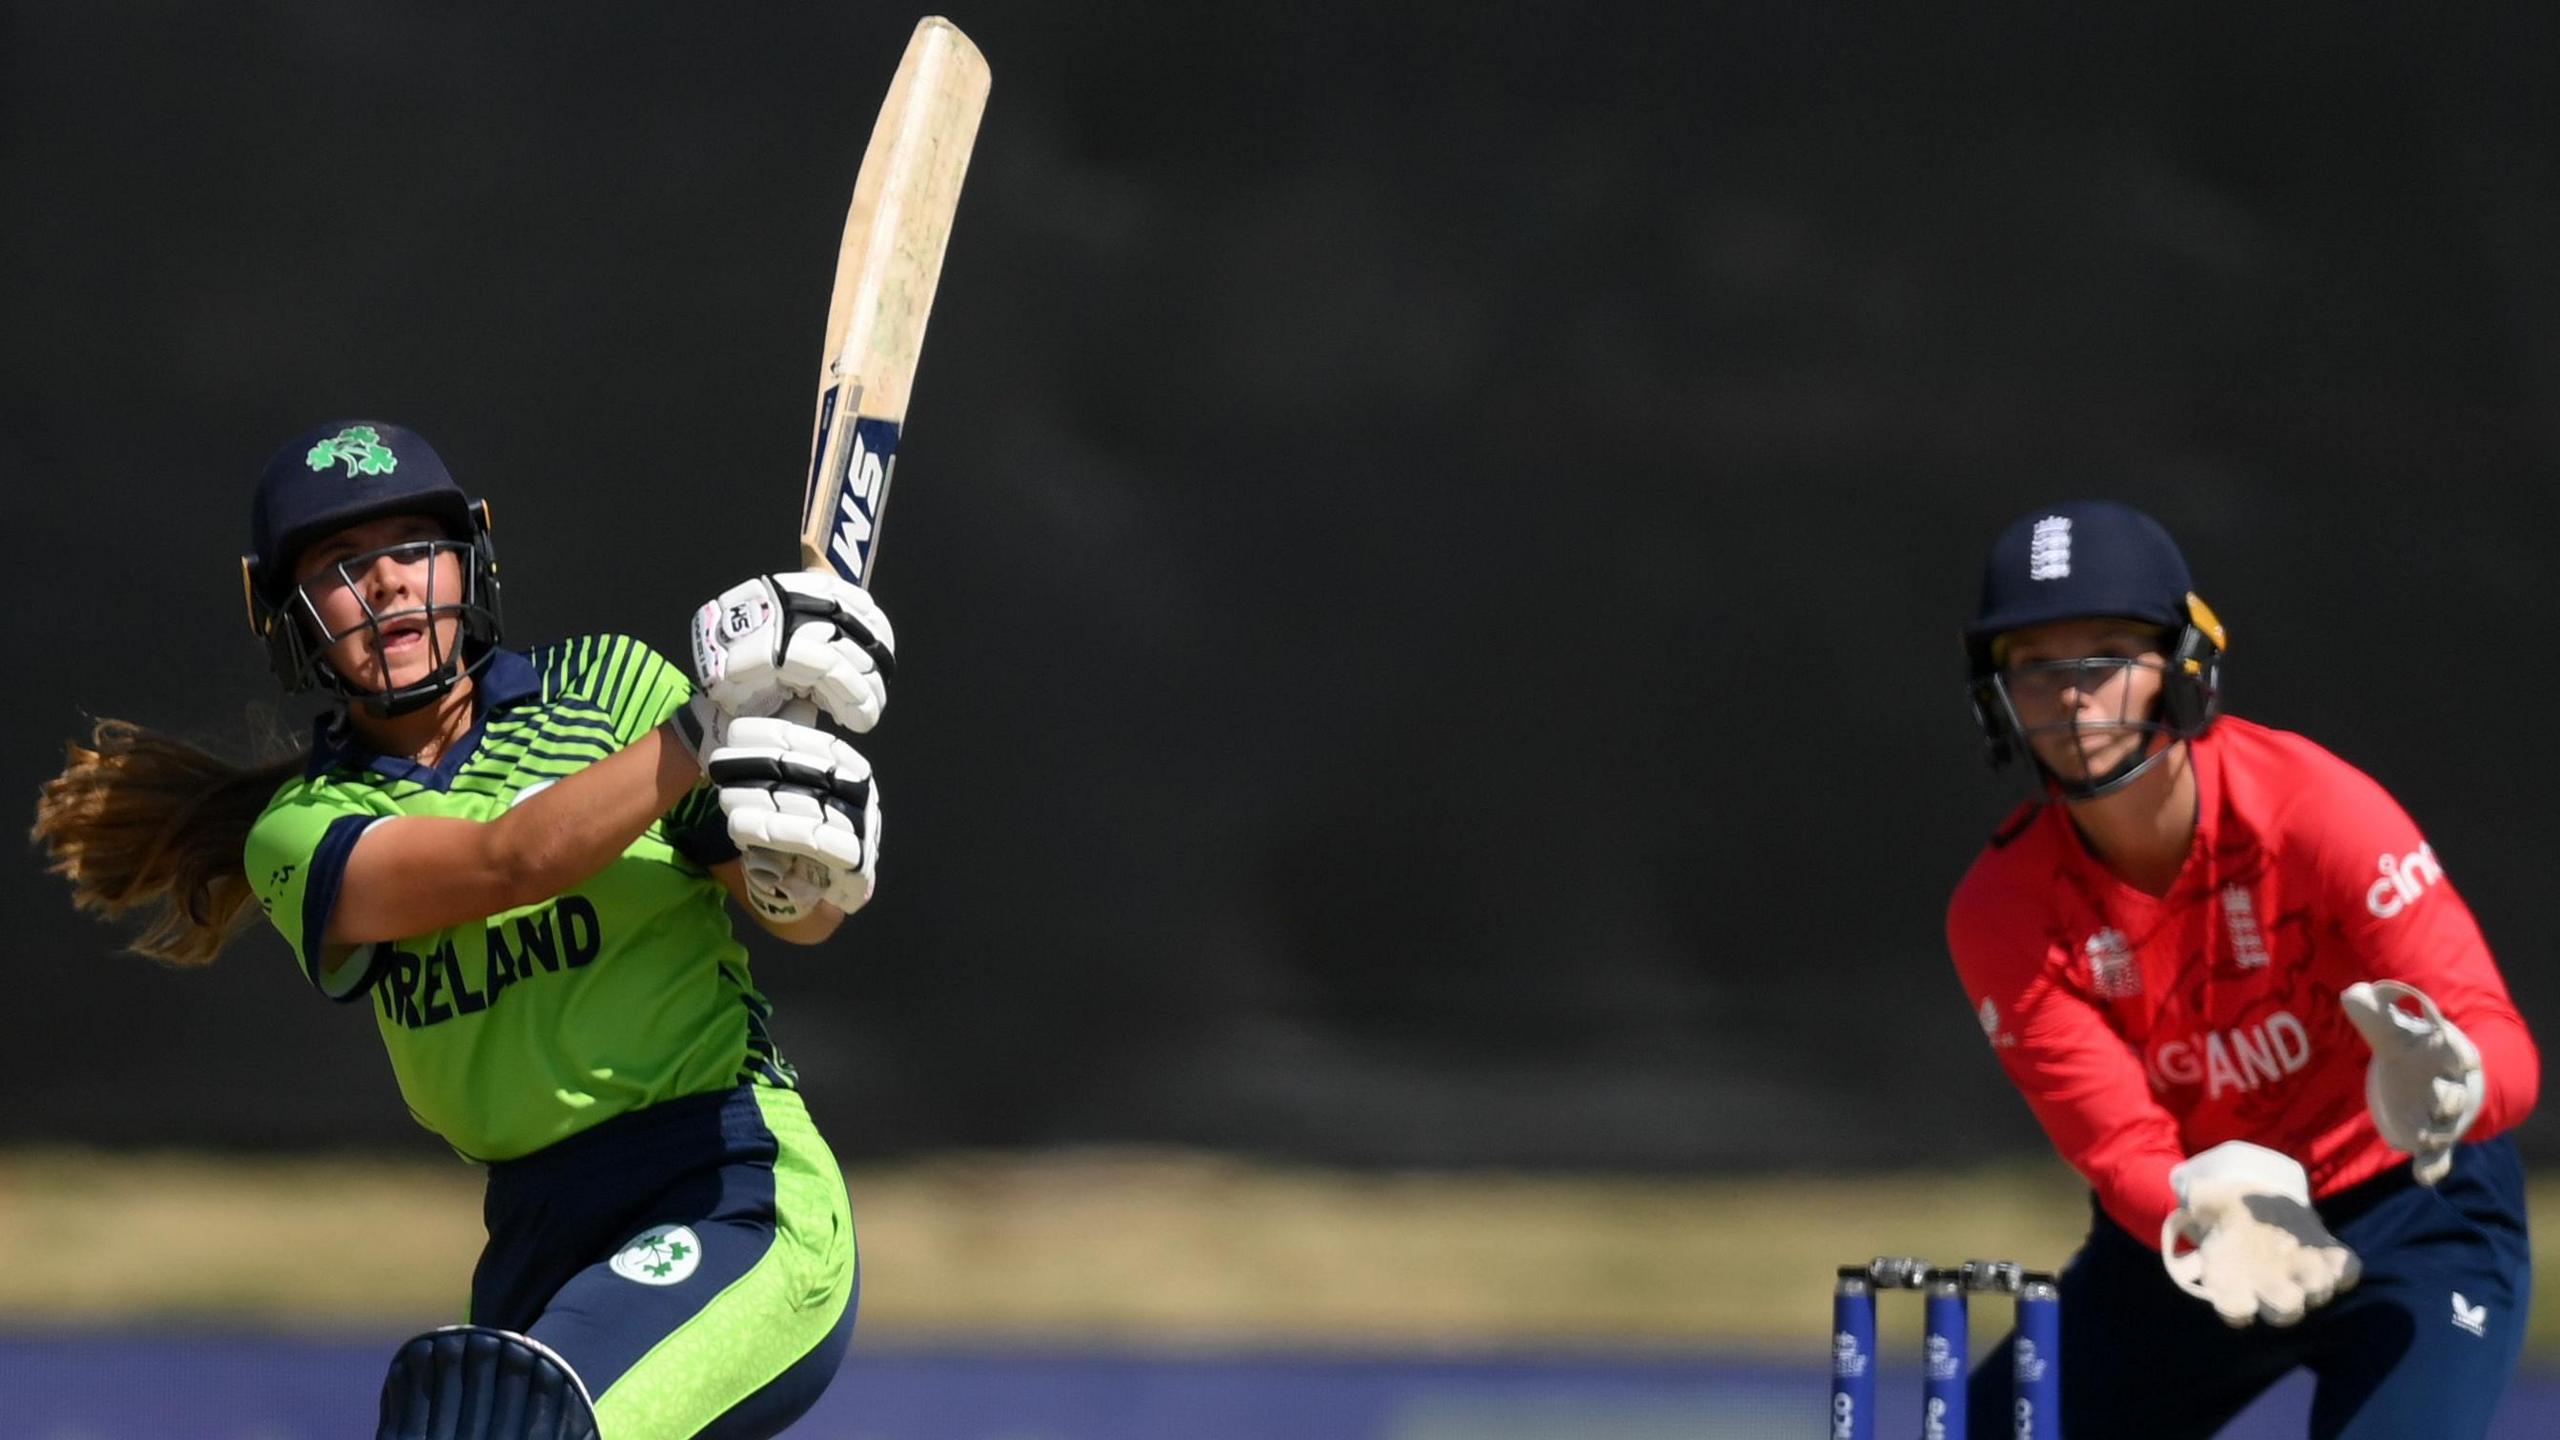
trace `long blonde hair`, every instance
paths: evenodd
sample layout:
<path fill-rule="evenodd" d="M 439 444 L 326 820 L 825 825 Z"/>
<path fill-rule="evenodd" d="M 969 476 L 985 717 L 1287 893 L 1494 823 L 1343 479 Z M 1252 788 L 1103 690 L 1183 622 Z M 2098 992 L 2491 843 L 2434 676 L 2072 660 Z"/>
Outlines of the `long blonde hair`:
<path fill-rule="evenodd" d="M 299 752 L 241 765 L 190 743 L 119 719 L 96 720 L 89 744 L 68 743 L 64 770 L 42 785 L 30 838 L 48 852 L 47 870 L 70 880 L 75 906 L 113 921 L 142 910 L 145 924 L 129 949 L 180 967 L 207 965 L 254 917 L 241 854 L 250 828 L 280 785 L 307 763 Z M 260 747 L 272 755 L 279 745 L 271 737 Z"/>

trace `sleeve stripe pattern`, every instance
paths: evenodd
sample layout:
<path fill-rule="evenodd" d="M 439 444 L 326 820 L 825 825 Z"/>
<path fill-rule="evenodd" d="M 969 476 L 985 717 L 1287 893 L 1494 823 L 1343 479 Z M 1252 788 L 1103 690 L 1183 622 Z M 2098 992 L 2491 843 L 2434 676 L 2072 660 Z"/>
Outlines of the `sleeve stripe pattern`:
<path fill-rule="evenodd" d="M 691 687 L 683 672 L 634 638 L 621 635 L 589 636 L 544 648 L 532 657 L 558 698 L 587 700 L 620 743 L 626 745 L 663 721 L 690 697 Z"/>
<path fill-rule="evenodd" d="M 553 700 L 540 735 L 496 732 L 483 743 L 488 753 L 527 757 L 533 768 L 547 769 L 556 764 L 574 768 L 633 741 L 675 712 L 693 693 L 684 671 L 628 636 L 604 635 L 568 640 L 535 652 L 532 657 Z M 680 855 L 706 868 L 738 857 L 711 788 L 703 785 L 676 806 L 663 821 L 663 834 Z"/>
<path fill-rule="evenodd" d="M 546 703 L 538 708 L 492 715 L 472 760 L 455 779 L 454 788 L 496 793 L 510 777 L 519 778 L 525 772 L 557 778 L 574 773 L 620 748 L 646 729 L 621 723 L 594 695 L 599 665 L 626 667 L 650 657 L 646 647 L 627 637 L 607 636 L 575 639 L 535 651 L 530 657 L 540 677 Z"/>

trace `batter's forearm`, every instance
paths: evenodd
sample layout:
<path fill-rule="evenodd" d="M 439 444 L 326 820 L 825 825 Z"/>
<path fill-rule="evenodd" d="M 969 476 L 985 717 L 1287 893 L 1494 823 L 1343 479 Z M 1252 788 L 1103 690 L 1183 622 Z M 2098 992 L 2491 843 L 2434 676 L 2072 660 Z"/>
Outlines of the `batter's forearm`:
<path fill-rule="evenodd" d="M 660 725 L 619 751 L 529 797 L 492 823 L 493 841 L 512 869 L 523 877 L 527 903 L 554 896 L 599 873 L 700 781 L 700 769 L 689 751 L 668 725 Z"/>

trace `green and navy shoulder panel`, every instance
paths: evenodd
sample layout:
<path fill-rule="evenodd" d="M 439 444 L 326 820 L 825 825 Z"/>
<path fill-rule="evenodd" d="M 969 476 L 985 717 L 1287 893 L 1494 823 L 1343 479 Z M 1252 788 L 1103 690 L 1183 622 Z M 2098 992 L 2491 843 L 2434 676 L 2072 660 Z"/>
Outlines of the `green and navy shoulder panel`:
<path fill-rule="evenodd" d="M 599 635 L 566 640 L 534 650 L 528 657 L 541 677 L 545 696 L 564 717 L 579 716 L 582 707 L 592 707 L 596 721 L 610 730 L 615 742 L 592 759 L 628 744 L 674 715 L 693 695 L 693 686 L 684 672 L 644 643 L 624 635 Z M 663 822 L 676 849 L 704 867 L 737 857 L 739 850 L 729 838 L 715 790 L 706 784 L 696 786 Z M 566 717 L 559 724 L 564 736 L 577 728 L 578 720 Z M 544 759 L 562 752 L 546 746 Z"/>
<path fill-rule="evenodd" d="M 682 670 L 632 636 L 605 634 L 560 641 L 526 653 L 498 650 L 477 679 L 480 716 L 470 734 L 434 766 L 370 752 L 338 713 L 316 720 L 305 772 L 280 787 L 248 837 L 243 866 L 264 911 L 292 948 L 306 975 L 331 998 L 353 1000 L 371 983 L 364 966 L 351 964 L 325 982 L 315 961 L 348 855 L 363 831 L 376 821 L 408 813 L 492 820 L 523 798 L 629 744 L 674 713 L 692 694 Z M 710 786 L 697 786 L 638 843 L 661 845 L 704 870 L 738 855 Z"/>
<path fill-rule="evenodd" d="M 316 986 L 338 1000 L 369 999 L 404 1097 L 419 1120 L 468 1157 L 499 1160 L 532 1152 L 613 1115 L 739 1083 L 790 1086 L 795 1078 L 774 1049 L 766 1004 L 733 931 L 726 892 L 707 867 L 736 855 L 711 790 L 700 785 L 599 872 L 556 896 L 427 934 L 367 945 L 334 972 L 322 969 L 320 949 L 350 854 L 371 824 L 412 814 L 494 821 L 522 799 L 616 751 L 664 720 L 690 693 L 684 674 L 629 636 L 595 636 L 493 657 L 477 681 L 479 716 L 472 732 L 433 767 L 371 752 L 343 725 L 320 731 L 307 772 L 282 786 L 251 831 L 243 859 L 263 909 Z M 435 884 L 428 873 L 399 883 Z"/>

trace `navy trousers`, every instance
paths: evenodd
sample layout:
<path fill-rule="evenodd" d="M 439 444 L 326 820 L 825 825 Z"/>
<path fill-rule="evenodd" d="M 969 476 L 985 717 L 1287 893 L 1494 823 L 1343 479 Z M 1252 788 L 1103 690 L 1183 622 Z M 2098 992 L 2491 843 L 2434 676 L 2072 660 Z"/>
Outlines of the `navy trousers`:
<path fill-rule="evenodd" d="M 615 1117 L 541 1152 L 492 1165 L 484 1209 L 490 1238 L 473 1278 L 472 1320 L 530 1334 L 565 1357 L 594 1396 L 601 1433 L 624 1440 L 759 1440 L 779 1434 L 813 1404 L 841 1367 L 857 1313 L 860 1278 L 849 1204 L 838 1169 L 795 1092 L 753 1085 L 680 1099 Z"/>
<path fill-rule="evenodd" d="M 2064 1433 L 2075 1440 L 2208 1438 L 2297 1365 L 2318 1376 L 2310 1429 L 2311 1440 L 2455 1440 L 2486 1435 L 2523 1342 L 2531 1287 L 2523 1172 L 2513 1140 L 2502 1137 L 2459 1147 L 2450 1173 L 2433 1189 L 2415 1184 L 2405 1164 L 2317 1205 L 2325 1223 L 2362 1260 L 2361 1282 L 2291 1327 L 2232 1327 L 2168 1279 L 2156 1249 L 2130 1235 L 2094 1206 L 2090 1236 L 2061 1276 L 2061 1380 Z M 2006 1339 L 1971 1376 L 1968 1411 L 1970 1440 L 2002 1440 L 2008 1433 L 2011 1348 Z"/>

